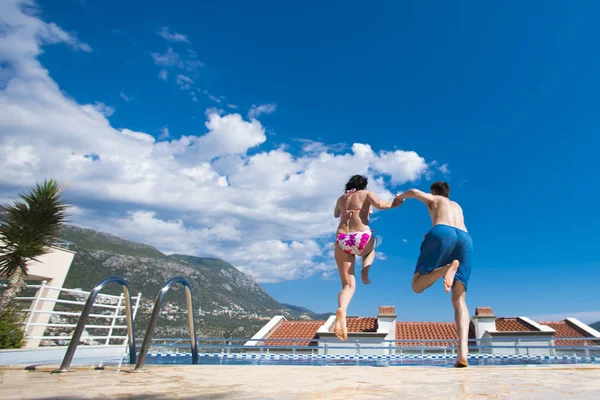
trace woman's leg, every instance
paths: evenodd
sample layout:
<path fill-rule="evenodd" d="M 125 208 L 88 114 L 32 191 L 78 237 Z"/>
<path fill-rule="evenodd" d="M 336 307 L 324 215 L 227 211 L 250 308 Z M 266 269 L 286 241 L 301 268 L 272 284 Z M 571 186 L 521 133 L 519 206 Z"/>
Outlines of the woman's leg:
<path fill-rule="evenodd" d="M 334 332 L 340 340 L 347 340 L 346 311 L 355 291 L 356 283 L 354 273 L 354 255 L 345 253 L 336 243 L 334 253 L 342 285 L 342 289 L 339 293 L 338 298 L 338 308 L 336 312 L 336 320 L 334 326 Z"/>
<path fill-rule="evenodd" d="M 374 249 L 376 245 L 376 241 L 374 235 L 373 235 L 365 247 L 361 254 L 362 260 L 362 265 L 361 276 L 363 284 L 370 284 L 371 282 L 368 276 L 369 272 L 369 269 L 374 261 L 375 257 L 375 251 Z"/>

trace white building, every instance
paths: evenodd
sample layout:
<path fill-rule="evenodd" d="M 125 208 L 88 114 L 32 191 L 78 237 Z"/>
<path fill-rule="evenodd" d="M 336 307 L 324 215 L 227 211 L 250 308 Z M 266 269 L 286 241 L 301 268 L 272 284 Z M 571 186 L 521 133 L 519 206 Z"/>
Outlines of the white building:
<path fill-rule="evenodd" d="M 394 306 L 380 306 L 377 317 L 347 317 L 348 338 L 345 342 L 337 339 L 332 331 L 336 316 L 331 316 L 325 321 L 288 321 L 282 316 L 273 317 L 245 346 L 281 346 L 281 351 L 312 352 L 322 354 L 358 354 L 381 355 L 427 353 L 451 353 L 456 345 L 457 335 L 454 322 L 413 322 L 397 321 Z M 490 307 L 477 307 L 475 314 L 472 318 L 469 333 L 471 352 L 503 354 L 556 355 L 600 355 L 600 333 L 589 326 L 574 318 L 550 322 L 538 322 L 526 317 L 496 317 Z"/>
<path fill-rule="evenodd" d="M 46 281 L 47 286 L 61 288 L 63 285 L 72 263 L 75 253 L 68 249 L 68 242 L 58 242 L 49 248 L 49 252 L 37 258 L 39 261 L 30 261 L 27 266 L 28 268 L 28 274 L 24 279 L 28 281 Z M 37 293 L 35 297 L 46 299 L 35 304 L 37 312 L 32 315 L 25 333 L 27 337 L 38 337 L 43 335 L 46 328 L 44 325 L 48 323 L 55 304 L 52 300 L 56 300 L 60 292 L 56 290 L 44 289 L 40 289 L 41 292 Z M 33 348 L 38 347 L 41 339 L 27 339 L 25 346 L 27 348 Z"/>

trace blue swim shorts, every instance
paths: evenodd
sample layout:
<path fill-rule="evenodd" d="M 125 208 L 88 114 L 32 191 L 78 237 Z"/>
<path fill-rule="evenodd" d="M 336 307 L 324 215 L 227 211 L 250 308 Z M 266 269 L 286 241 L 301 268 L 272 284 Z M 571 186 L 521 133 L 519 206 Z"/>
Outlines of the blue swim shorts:
<path fill-rule="evenodd" d="M 434 226 L 425 236 L 417 263 L 415 273 L 423 274 L 427 274 L 438 268 L 448 264 L 454 260 L 458 260 L 460 264 L 455 277 L 454 284 L 457 280 L 463 283 L 466 290 L 471 271 L 471 263 L 473 251 L 473 246 L 472 239 L 469 233 L 460 229 L 446 225 L 440 224 Z"/>

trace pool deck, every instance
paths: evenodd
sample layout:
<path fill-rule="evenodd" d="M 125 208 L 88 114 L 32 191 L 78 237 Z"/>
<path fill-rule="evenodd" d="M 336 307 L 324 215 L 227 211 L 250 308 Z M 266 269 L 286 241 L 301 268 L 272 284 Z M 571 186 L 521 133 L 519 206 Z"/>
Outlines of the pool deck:
<path fill-rule="evenodd" d="M 62 374 L 50 374 L 51 367 L 39 367 L 33 371 L 27 371 L 20 367 L 0 367 L 0 397 L 4 400 L 15 399 L 286 399 L 526 399 L 593 399 L 600 393 L 600 366 L 590 365 L 543 366 L 479 366 L 466 369 L 456 369 L 440 367 L 373 367 L 343 366 L 336 367 L 290 366 L 150 366 L 145 373 L 127 373 L 128 368 L 109 367 L 105 370 L 81 369 Z"/>

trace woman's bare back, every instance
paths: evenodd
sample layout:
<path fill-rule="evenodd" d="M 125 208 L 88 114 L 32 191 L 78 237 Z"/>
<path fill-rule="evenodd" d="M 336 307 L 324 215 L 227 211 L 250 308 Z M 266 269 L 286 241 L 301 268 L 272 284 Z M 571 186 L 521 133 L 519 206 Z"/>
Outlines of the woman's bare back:
<path fill-rule="evenodd" d="M 371 204 L 368 198 L 369 191 L 365 190 L 360 190 L 349 194 L 345 194 L 340 197 L 337 202 L 337 207 L 340 211 L 340 222 L 338 226 L 338 233 L 343 233 L 354 232 L 369 229 L 369 213 Z"/>

